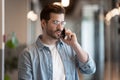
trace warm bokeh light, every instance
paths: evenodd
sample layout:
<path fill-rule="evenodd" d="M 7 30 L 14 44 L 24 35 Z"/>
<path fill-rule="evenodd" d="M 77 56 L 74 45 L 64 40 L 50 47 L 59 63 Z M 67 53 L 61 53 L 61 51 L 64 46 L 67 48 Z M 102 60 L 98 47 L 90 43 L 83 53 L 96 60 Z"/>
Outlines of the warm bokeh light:
<path fill-rule="evenodd" d="M 61 3 L 64 7 L 68 7 L 70 3 L 70 0 L 62 0 Z"/>
<path fill-rule="evenodd" d="M 29 11 L 27 15 L 27 18 L 33 21 L 36 21 L 38 18 L 37 14 L 34 13 L 34 11 Z"/>
<path fill-rule="evenodd" d="M 58 5 L 62 6 L 61 2 L 55 2 L 52 4 L 57 5 Z"/>

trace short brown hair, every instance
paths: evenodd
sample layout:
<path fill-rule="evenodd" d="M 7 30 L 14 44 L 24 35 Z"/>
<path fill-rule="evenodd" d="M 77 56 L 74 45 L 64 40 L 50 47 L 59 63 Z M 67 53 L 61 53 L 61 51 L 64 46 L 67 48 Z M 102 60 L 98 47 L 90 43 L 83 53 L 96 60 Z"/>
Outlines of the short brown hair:
<path fill-rule="evenodd" d="M 49 20 L 50 18 L 50 13 L 56 13 L 61 14 L 61 13 L 65 14 L 65 10 L 64 7 L 63 7 L 59 5 L 53 4 L 54 3 L 50 4 L 49 4 L 45 6 L 42 10 L 40 14 L 40 20 L 45 19 L 45 20 Z"/>

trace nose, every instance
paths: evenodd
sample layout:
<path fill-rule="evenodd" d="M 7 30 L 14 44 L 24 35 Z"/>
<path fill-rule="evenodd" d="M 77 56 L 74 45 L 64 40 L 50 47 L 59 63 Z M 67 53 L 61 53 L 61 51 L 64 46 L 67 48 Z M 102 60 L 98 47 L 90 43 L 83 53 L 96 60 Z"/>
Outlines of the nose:
<path fill-rule="evenodd" d="M 57 24 L 57 29 L 61 30 L 62 31 L 64 27 L 64 26 L 61 25 L 63 24 L 59 24 L 58 26 Z"/>

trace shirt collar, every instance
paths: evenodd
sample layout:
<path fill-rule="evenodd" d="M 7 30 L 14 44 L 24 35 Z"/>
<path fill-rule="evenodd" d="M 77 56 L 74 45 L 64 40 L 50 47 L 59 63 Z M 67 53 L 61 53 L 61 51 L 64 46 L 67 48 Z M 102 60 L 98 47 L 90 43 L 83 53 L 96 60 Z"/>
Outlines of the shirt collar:
<path fill-rule="evenodd" d="M 36 41 L 36 46 L 37 44 L 38 48 L 42 49 L 47 46 L 43 45 L 43 44 L 40 38 L 43 36 L 41 35 L 40 34 Z M 61 47 L 62 46 L 64 42 L 60 39 L 59 41 L 58 39 L 57 46 L 59 45 Z"/>

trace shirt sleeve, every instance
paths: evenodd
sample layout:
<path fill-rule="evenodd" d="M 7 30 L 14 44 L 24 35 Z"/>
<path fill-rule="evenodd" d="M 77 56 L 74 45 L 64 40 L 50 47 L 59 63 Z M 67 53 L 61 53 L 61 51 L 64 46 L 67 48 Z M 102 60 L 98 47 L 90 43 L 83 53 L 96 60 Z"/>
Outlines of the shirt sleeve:
<path fill-rule="evenodd" d="M 87 74 L 91 74 L 95 73 L 96 69 L 96 66 L 94 61 L 90 55 L 88 55 L 88 61 L 85 63 L 81 63 L 83 62 L 78 61 L 78 66 L 81 72 Z"/>
<path fill-rule="evenodd" d="M 18 64 L 18 80 L 32 80 L 32 69 L 31 65 L 30 54 L 26 51 L 22 51 L 24 52 L 19 55 Z"/>

